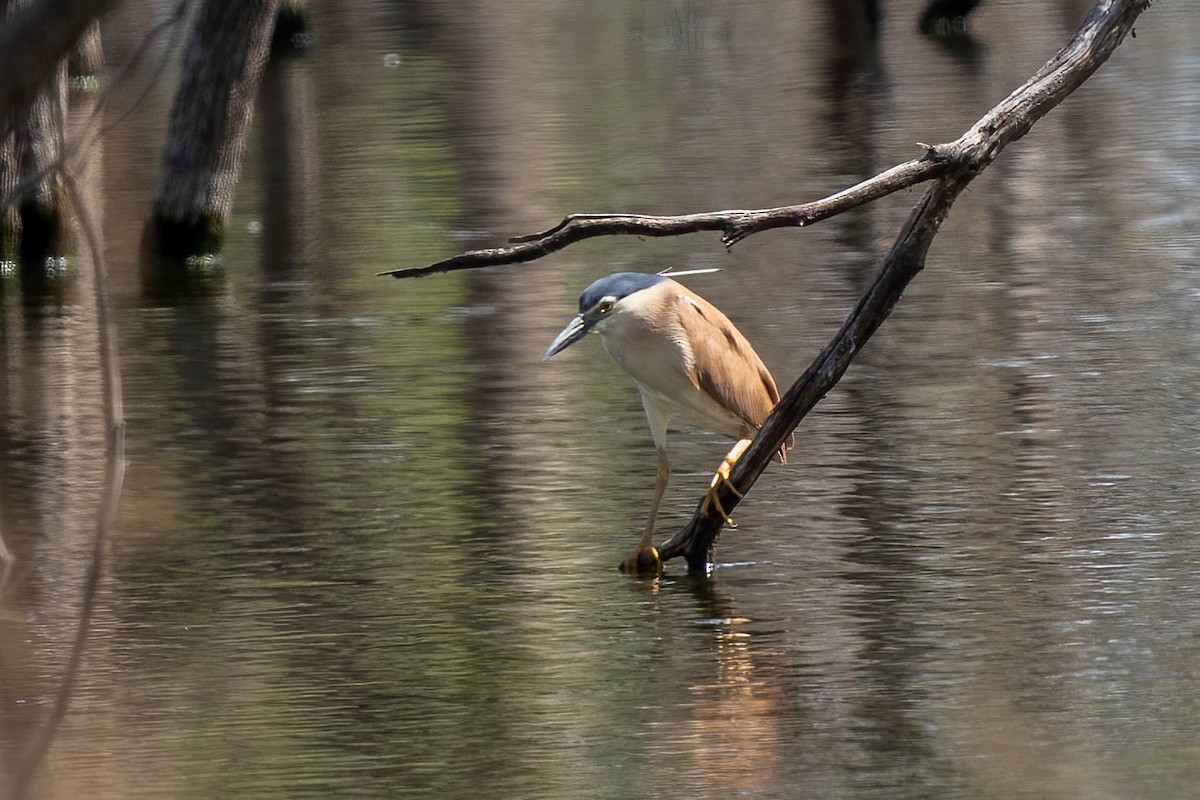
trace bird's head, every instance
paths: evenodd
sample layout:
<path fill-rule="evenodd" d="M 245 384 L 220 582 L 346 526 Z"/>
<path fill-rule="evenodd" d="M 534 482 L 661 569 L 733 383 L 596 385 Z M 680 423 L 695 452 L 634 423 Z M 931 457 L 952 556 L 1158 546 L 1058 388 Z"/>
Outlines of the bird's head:
<path fill-rule="evenodd" d="M 588 333 L 621 314 L 623 301 L 630 296 L 656 285 L 669 278 L 663 275 L 629 272 L 622 272 L 609 275 L 594 282 L 582 292 L 579 302 L 580 312 L 557 336 L 543 355 L 543 360 L 547 360 L 581 339 Z"/>

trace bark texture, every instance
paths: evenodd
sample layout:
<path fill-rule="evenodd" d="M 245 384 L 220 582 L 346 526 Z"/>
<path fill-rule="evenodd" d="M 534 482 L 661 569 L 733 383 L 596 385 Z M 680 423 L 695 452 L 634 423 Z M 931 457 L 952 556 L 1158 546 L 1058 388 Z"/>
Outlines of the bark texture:
<path fill-rule="evenodd" d="M 18 212 L 14 201 L 19 184 L 15 137 L 11 135 L 0 137 L 0 263 L 15 258 L 20 228 Z"/>
<path fill-rule="evenodd" d="M 153 216 L 158 251 L 167 256 L 183 256 L 213 251 L 220 246 L 238 178 L 257 91 L 267 59 L 280 0 L 205 0 L 199 9 L 183 60 L 181 79 L 172 110 L 162 170 L 156 192 Z"/>
<path fill-rule="evenodd" d="M 25 275 L 38 275 L 44 270 L 45 258 L 62 250 L 65 229 L 63 190 L 57 167 L 63 150 L 67 90 L 65 58 L 89 27 L 98 32 L 97 17 L 114 4 L 113 0 L 0 0 L 0 255 L 19 258 Z"/>
<path fill-rule="evenodd" d="M 0 140 L 11 130 L 18 116 L 32 102 L 38 90 L 52 75 L 91 23 L 116 4 L 117 0 L 36 0 L 11 11 L 0 29 Z"/>
<path fill-rule="evenodd" d="M 87 27 L 70 53 L 68 69 L 72 89 L 89 90 L 97 88 L 99 83 L 99 76 L 104 67 L 104 57 L 99 20 L 94 20 Z"/>
<path fill-rule="evenodd" d="M 62 250 L 64 229 L 64 195 L 58 165 L 64 143 L 66 108 L 66 62 L 62 60 L 36 94 L 33 101 L 19 119 L 14 132 L 15 151 L 18 167 L 18 184 L 16 201 L 20 232 L 19 255 L 23 271 L 30 274 L 42 271 L 45 258 Z"/>

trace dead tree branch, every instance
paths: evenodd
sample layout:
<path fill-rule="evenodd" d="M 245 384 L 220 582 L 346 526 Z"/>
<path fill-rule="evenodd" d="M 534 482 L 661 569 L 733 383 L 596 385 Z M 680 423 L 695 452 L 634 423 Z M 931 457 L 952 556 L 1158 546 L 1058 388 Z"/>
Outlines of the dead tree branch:
<path fill-rule="evenodd" d="M 892 310 L 908 283 L 923 269 L 926 253 L 949 209 L 962 190 L 998 156 L 1005 146 L 1023 136 L 1036 122 L 1085 82 L 1107 59 L 1130 31 L 1139 15 L 1150 5 L 1150 0 L 1102 0 L 1094 7 L 1073 39 L 1023 85 L 985 115 L 957 141 L 934 148 L 954 166 L 934 182 L 916 206 L 884 260 L 879 275 L 831 341 L 782 398 L 732 472 L 729 482 L 746 493 L 799 422 L 835 385 L 856 354 Z M 694 573 L 706 571 L 713 544 L 723 525 L 722 519 L 702 516 L 699 503 L 692 520 L 659 549 L 663 561 L 683 555 Z M 741 499 L 725 486 L 720 498 L 727 512 Z"/>
<path fill-rule="evenodd" d="M 864 344 L 889 314 L 910 281 L 923 269 L 928 249 L 957 196 L 1003 151 L 1088 79 L 1126 37 L 1151 0 L 1099 0 L 1071 41 L 1023 84 L 952 142 L 929 146 L 922 157 L 894 167 L 848 189 L 812 203 L 761 210 L 735 210 L 676 216 L 645 216 L 630 214 L 572 214 L 546 232 L 513 238 L 511 246 L 466 252 L 421 268 L 397 269 L 380 274 L 403 278 L 464 269 L 531 261 L 587 238 L 605 235 L 669 236 L 702 231 L 720 231 L 727 247 L 753 234 L 778 227 L 802 227 L 916 184 L 931 181 L 884 260 L 877 278 L 828 345 L 785 394 L 731 474 L 729 483 L 745 495 L 801 419 L 832 389 Z M 663 560 L 684 555 L 692 571 L 706 571 L 713 544 L 723 525 L 721 518 L 702 516 L 699 502 L 693 519 L 659 549 Z M 741 499 L 726 487 L 720 492 L 723 507 L 729 512 Z"/>
<path fill-rule="evenodd" d="M 822 199 L 805 204 L 754 210 L 730 210 L 675 216 L 642 215 L 621 213 L 578 213 L 568 215 L 557 225 L 543 232 L 513 237 L 511 246 L 469 251 L 423 267 L 397 269 L 379 273 L 401 279 L 466 269 L 521 263 L 537 259 L 585 239 L 606 235 L 671 236 L 704 231 L 722 232 L 722 242 L 727 248 L 755 233 L 781 227 L 803 227 L 888 195 L 946 174 L 952 167 L 938 148 L 923 145 L 927 153 L 920 158 L 902 163 L 868 180 Z"/>

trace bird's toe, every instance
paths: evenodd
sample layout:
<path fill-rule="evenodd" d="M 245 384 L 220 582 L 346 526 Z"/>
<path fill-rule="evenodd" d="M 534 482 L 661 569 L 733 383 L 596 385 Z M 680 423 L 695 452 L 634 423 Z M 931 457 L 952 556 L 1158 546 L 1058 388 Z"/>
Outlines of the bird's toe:
<path fill-rule="evenodd" d="M 644 546 L 631 553 L 621 564 L 620 571 L 625 574 L 640 577 L 657 577 L 662 575 L 662 563 L 657 549 L 652 546 Z"/>

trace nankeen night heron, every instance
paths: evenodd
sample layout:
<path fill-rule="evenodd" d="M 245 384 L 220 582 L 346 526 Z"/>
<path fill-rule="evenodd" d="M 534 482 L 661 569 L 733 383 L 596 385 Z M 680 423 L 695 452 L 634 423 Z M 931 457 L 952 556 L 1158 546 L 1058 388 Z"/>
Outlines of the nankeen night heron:
<path fill-rule="evenodd" d="M 780 398 L 774 379 L 746 338 L 720 310 L 667 275 L 621 272 L 596 280 L 580 294 L 579 314 L 559 333 L 542 358 L 549 359 L 595 330 L 612 360 L 635 379 L 659 457 L 655 490 L 640 547 L 625 560 L 625 572 L 658 572 L 662 566 L 653 542 L 655 520 L 671 472 L 666 450 L 667 426 L 675 416 L 702 428 L 732 438 L 736 443 L 713 478 L 703 506 L 704 514 L 714 508 L 726 523 L 733 524 L 719 502 L 717 490 Z M 783 461 L 786 444 L 777 456 Z"/>

